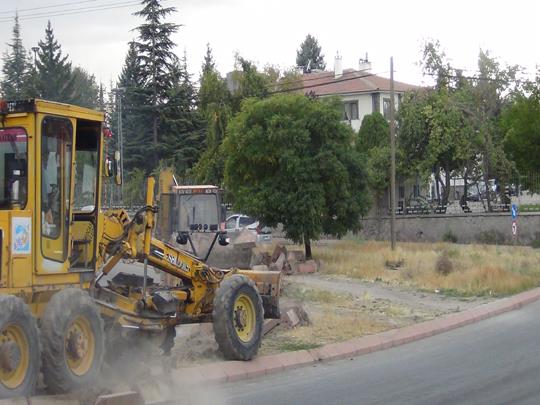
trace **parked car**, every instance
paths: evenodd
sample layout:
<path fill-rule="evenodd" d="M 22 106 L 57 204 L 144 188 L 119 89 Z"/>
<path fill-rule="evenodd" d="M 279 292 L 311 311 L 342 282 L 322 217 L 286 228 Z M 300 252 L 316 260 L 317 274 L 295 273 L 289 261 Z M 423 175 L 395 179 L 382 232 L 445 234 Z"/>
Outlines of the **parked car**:
<path fill-rule="evenodd" d="M 254 233 L 257 237 L 257 242 L 263 242 L 268 243 L 272 241 L 272 230 L 268 227 L 260 224 L 260 222 L 254 218 L 243 214 L 234 214 L 227 217 L 225 225 L 225 230 L 229 233 L 239 232 L 244 229 L 246 229 Z"/>

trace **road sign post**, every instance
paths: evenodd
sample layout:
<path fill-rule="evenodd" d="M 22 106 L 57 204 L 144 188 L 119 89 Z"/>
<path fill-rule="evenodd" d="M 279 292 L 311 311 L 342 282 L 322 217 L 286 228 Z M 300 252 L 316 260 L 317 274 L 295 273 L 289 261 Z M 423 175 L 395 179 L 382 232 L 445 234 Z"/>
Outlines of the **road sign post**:
<path fill-rule="evenodd" d="M 511 225 L 512 236 L 515 244 L 517 237 L 517 233 L 518 231 L 517 226 L 518 208 L 516 204 L 512 204 L 511 207 L 512 227 Z"/>

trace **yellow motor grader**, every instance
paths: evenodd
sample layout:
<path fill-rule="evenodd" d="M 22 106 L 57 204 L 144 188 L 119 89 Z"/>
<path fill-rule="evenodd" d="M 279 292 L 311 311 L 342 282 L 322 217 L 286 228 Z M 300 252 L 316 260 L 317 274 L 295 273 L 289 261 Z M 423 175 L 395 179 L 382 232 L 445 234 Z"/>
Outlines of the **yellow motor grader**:
<path fill-rule="evenodd" d="M 32 395 L 40 372 L 48 392 L 63 393 L 91 386 L 100 371 L 107 350 L 124 331 L 134 331 L 162 338 L 162 347 L 166 353 L 173 344 L 175 326 L 184 323 L 212 321 L 218 345 L 226 359 L 249 360 L 256 355 L 261 342 L 263 317 L 278 316 L 280 273 L 217 269 L 206 265 L 204 259 L 152 237 L 152 231 L 158 210 L 154 204 L 154 179 L 148 178 L 146 204 L 131 217 L 123 210 L 107 210 L 102 207 L 102 182 L 108 176 L 115 176 L 111 162 L 104 157 L 103 114 L 89 109 L 36 99 L 10 102 L 0 101 L 0 398 Z M 203 224 L 190 224 L 192 230 L 215 231 L 218 243 L 226 244 L 226 236 L 217 223 Z M 141 275 L 120 271 L 117 265 L 124 257 L 142 262 Z M 170 275 L 174 282 L 158 283 L 148 276 L 148 265 Z"/>

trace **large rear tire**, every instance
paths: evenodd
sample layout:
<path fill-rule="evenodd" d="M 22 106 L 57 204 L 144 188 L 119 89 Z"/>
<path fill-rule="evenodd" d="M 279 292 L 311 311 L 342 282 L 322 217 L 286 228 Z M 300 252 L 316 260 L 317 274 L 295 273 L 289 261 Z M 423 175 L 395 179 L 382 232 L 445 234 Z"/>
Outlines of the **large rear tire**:
<path fill-rule="evenodd" d="M 262 300 L 252 280 L 244 275 L 234 275 L 225 279 L 220 285 L 214 298 L 213 321 L 213 326 L 217 343 L 225 358 L 231 360 L 249 360 L 256 356 L 261 343 L 263 326 L 263 318 L 264 314 Z"/>
<path fill-rule="evenodd" d="M 0 399 L 7 398 L 29 396 L 34 392 L 40 368 L 40 354 L 39 333 L 36 321 L 26 304 L 18 297 L 6 295 L 0 297 Z"/>
<path fill-rule="evenodd" d="M 104 324 L 98 308 L 86 291 L 73 288 L 66 288 L 53 296 L 47 306 L 41 320 L 41 328 L 43 347 L 43 378 L 49 392 L 54 393 L 63 393 L 91 387 L 100 373 L 105 351 L 105 343 Z"/>

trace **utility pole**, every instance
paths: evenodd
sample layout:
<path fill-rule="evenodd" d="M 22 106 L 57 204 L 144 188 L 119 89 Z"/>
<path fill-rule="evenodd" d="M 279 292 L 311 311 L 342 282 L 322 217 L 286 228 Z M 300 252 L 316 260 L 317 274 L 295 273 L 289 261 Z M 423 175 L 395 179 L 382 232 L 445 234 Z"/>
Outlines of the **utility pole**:
<path fill-rule="evenodd" d="M 391 158 L 390 188 L 390 200 L 391 216 L 390 222 L 391 244 L 391 249 L 395 251 L 396 245 L 396 239 L 395 220 L 396 210 L 395 181 L 395 141 L 395 120 L 394 116 L 395 106 L 394 77 L 393 58 L 392 56 L 390 59 L 390 112 L 389 116 L 390 120 L 390 136 Z"/>
<path fill-rule="evenodd" d="M 123 204 L 123 195 L 124 179 L 123 172 L 124 174 L 123 167 L 123 155 L 124 157 L 123 148 L 123 143 L 122 108 L 122 95 L 125 90 L 126 89 L 122 87 L 118 87 L 120 88 L 113 89 L 116 95 L 118 114 L 118 118 L 117 116 L 118 121 L 117 126 L 118 124 L 118 144 L 120 156 L 120 167 L 118 168 L 120 171 L 120 177 L 121 181 L 120 190 L 120 200 Z"/>
<path fill-rule="evenodd" d="M 34 55 L 34 67 L 36 67 L 37 61 L 37 52 L 39 51 L 39 47 L 32 47 L 31 50 L 33 51 Z"/>

